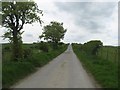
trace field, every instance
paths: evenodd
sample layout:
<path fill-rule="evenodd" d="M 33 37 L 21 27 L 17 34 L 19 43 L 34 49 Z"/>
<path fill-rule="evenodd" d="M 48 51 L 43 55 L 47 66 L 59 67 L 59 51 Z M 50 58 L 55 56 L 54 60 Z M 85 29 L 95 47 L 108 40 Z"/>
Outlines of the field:
<path fill-rule="evenodd" d="M 109 59 L 111 60 L 107 60 L 99 55 L 100 56 L 95 56 L 88 54 L 82 50 L 81 51 L 80 45 L 73 45 L 73 49 L 77 56 L 80 60 L 82 63 L 84 67 L 85 68 L 89 71 L 103 88 L 117 88 L 118 86 L 118 64 L 115 60 L 114 58 Z M 108 48 L 104 47 L 103 46 L 104 50 L 107 49 L 108 51 Z M 113 47 L 109 50 L 111 51 L 115 48 Z M 105 52 L 104 54 L 103 52 L 102 55 L 106 56 Z M 111 57 L 109 56 L 110 57 L 106 59 L 108 59 Z M 116 51 L 116 48 L 115 49 Z"/>
<path fill-rule="evenodd" d="M 105 46 L 101 48 L 100 49 L 98 52 L 98 56 L 102 58 L 103 59 L 111 61 L 115 63 L 118 62 L 118 53 L 119 55 L 118 51 L 118 47 L 109 46 Z"/>
<path fill-rule="evenodd" d="M 3 53 L 2 53 L 3 55 L 2 62 L 3 60 L 2 65 L 3 63 L 2 68 L 2 77 L 3 75 L 2 80 L 3 88 L 7 88 L 9 87 L 21 79 L 25 77 L 33 72 L 34 72 L 38 69 L 35 68 L 40 67 L 42 67 L 43 66 L 52 60 L 60 54 L 66 50 L 67 46 L 67 45 L 64 44 L 59 46 L 57 50 L 51 50 L 51 47 L 50 50 L 48 52 L 44 52 L 40 50 L 37 47 L 36 49 L 36 44 L 23 44 L 23 49 L 27 49 L 28 51 L 26 52 L 28 56 L 24 59 L 20 60 L 17 62 L 16 62 L 12 60 L 11 59 L 11 53 L 10 44 L 4 44 L 2 50 L 3 48 Z"/>

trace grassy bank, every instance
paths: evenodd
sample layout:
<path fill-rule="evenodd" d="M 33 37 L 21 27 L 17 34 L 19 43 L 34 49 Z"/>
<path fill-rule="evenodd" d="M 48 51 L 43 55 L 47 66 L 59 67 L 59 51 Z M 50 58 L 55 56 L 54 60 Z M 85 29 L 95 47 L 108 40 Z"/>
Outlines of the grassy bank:
<path fill-rule="evenodd" d="M 73 45 L 73 49 L 77 56 L 79 58 L 83 65 L 87 70 L 91 72 L 91 74 L 95 77 L 96 81 L 98 81 L 99 84 L 104 88 L 117 88 L 118 86 L 118 67 L 117 63 L 114 63 L 108 60 L 103 59 L 99 57 L 90 55 L 83 51 L 81 49 L 79 45 Z"/>
<path fill-rule="evenodd" d="M 33 48 L 33 52 L 32 55 L 27 58 L 23 60 L 21 60 L 17 62 L 12 61 L 8 60 L 6 60 L 3 62 L 2 69 L 2 77 L 3 75 L 2 80 L 3 88 L 7 88 L 14 84 L 15 83 L 19 80 L 25 77 L 31 73 L 35 71 L 36 71 L 36 67 L 41 67 L 48 63 L 49 61 L 54 60 L 52 59 L 56 57 L 65 51 L 67 47 L 67 45 L 63 45 L 61 46 L 56 50 L 52 50 L 48 52 L 43 52 Z M 6 52 L 7 55 L 9 53 L 10 55 L 10 52 Z M 3 59 L 6 59 L 4 56 Z M 9 54 L 8 56 L 10 56 Z"/>
<path fill-rule="evenodd" d="M 18 80 L 23 78 L 28 75 L 28 74 L 33 72 L 34 70 L 35 72 L 35 67 L 29 62 L 6 62 L 8 63 L 3 63 L 3 65 L 2 70 L 3 68 L 2 73 L 2 82 L 3 88 L 6 87 L 7 88 L 11 85 L 18 81 Z"/>

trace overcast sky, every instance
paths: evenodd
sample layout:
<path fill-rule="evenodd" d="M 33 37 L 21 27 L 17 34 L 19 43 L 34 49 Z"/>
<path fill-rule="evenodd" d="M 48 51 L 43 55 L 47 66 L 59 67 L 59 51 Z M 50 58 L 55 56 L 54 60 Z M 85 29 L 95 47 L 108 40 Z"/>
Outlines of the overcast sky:
<path fill-rule="evenodd" d="M 69 3 L 68 0 L 57 0 L 57 3 L 56 0 L 46 0 L 42 1 L 38 0 L 34 0 L 38 3 L 39 9 L 43 10 L 43 12 L 44 16 L 40 18 L 44 21 L 43 26 L 48 24 L 52 21 L 54 21 L 63 22 L 64 26 L 67 30 L 63 41 L 69 43 L 67 42 L 73 43 L 71 42 L 83 43 L 92 40 L 101 40 L 104 44 L 105 45 L 117 45 L 118 43 L 118 4 L 117 0 L 77 0 L 73 2 L 73 0 L 69 0 Z M 22 35 L 23 39 L 23 41 L 27 43 L 34 42 L 35 42 L 39 40 L 38 36 L 42 34 L 42 27 L 38 24 L 40 23 L 35 23 L 31 25 L 25 25 L 23 29 L 24 30 L 25 30 L 24 34 Z M 0 32 L 0 36 L 4 33 L 5 29 L 3 28 L 1 28 Z M 8 40 L 2 40 L 2 38 L 0 38 L 1 42 L 5 42 Z"/>

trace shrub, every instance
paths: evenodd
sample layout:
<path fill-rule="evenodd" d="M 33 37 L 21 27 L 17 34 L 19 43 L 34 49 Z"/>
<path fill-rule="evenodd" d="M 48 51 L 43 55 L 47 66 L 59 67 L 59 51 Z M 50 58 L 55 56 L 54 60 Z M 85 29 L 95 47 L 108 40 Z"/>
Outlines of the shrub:
<path fill-rule="evenodd" d="M 39 49 L 45 52 L 48 52 L 49 51 L 48 44 L 44 42 L 40 42 L 42 43 L 39 43 Z"/>
<path fill-rule="evenodd" d="M 3 49 L 4 52 L 7 52 L 11 50 L 10 46 L 5 46 Z"/>
<path fill-rule="evenodd" d="M 28 58 L 31 57 L 33 52 L 32 53 L 32 49 L 28 48 L 25 48 L 23 51 L 23 56 L 24 58 Z"/>

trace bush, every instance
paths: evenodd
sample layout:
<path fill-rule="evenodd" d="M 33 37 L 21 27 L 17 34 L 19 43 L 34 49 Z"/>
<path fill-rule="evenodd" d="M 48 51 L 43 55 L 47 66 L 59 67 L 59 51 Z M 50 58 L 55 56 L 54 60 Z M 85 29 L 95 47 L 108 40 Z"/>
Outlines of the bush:
<path fill-rule="evenodd" d="M 58 47 L 60 48 L 56 50 L 52 50 L 49 52 L 35 53 L 33 54 L 32 58 L 29 59 L 32 64 L 37 67 L 40 67 L 46 64 L 54 58 L 60 54 L 64 51 L 66 50 L 67 46 L 66 44 L 65 46 Z"/>
<path fill-rule="evenodd" d="M 24 50 L 23 48 L 23 55 L 24 59 L 27 58 L 31 57 L 33 53 L 32 51 L 33 50 L 29 48 L 25 48 Z"/>
<path fill-rule="evenodd" d="M 5 46 L 3 49 L 4 53 L 5 52 L 11 51 L 11 47 L 9 46 Z"/>
<path fill-rule="evenodd" d="M 86 43 L 83 44 L 81 48 L 83 50 L 89 54 L 96 55 L 99 49 L 99 48 L 103 46 L 103 43 L 102 42 L 98 40 L 93 40 L 95 41 L 90 41 Z"/>
<path fill-rule="evenodd" d="M 48 52 L 49 51 L 48 44 L 44 42 L 39 43 L 39 46 L 38 46 L 40 50 L 45 51 L 43 52 Z"/>
<path fill-rule="evenodd" d="M 44 53 L 37 53 L 33 55 L 32 58 L 29 59 L 30 62 L 36 67 L 40 67 L 46 64 L 49 60 L 48 61 L 49 57 L 49 55 L 48 57 L 46 52 L 46 54 Z"/>
<path fill-rule="evenodd" d="M 65 44 L 62 42 L 61 42 L 57 44 L 61 45 L 60 46 Z"/>

